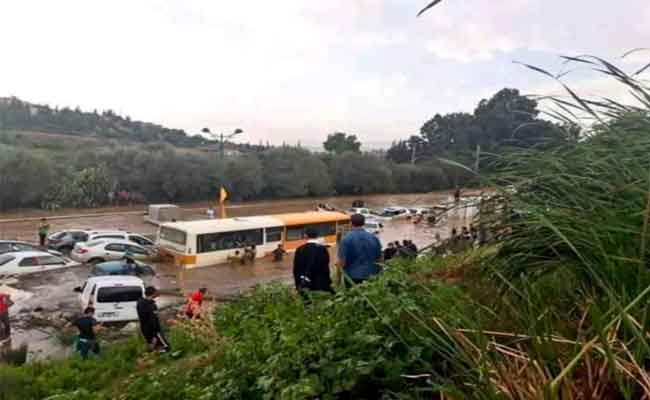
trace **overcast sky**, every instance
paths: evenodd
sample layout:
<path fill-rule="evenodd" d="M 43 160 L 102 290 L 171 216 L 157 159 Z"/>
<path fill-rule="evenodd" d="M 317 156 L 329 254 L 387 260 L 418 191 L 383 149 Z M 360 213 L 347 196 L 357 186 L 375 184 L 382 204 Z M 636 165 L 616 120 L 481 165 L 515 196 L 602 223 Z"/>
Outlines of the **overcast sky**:
<path fill-rule="evenodd" d="M 158 123 L 196 133 L 205 125 L 214 131 L 246 130 L 245 140 L 311 144 L 320 143 L 332 130 L 355 133 L 366 143 L 382 144 L 417 132 L 424 121 L 438 112 L 471 111 L 479 100 L 506 86 L 519 88 L 525 93 L 545 94 L 558 88 L 539 75 L 511 62 L 517 60 L 555 70 L 562 69 L 558 55 L 594 54 L 614 60 L 631 69 L 650 59 L 650 51 L 622 61 L 618 59 L 626 50 L 650 46 L 650 2 L 646 0 L 446 0 L 419 19 L 414 17 L 427 0 L 261 0 L 253 1 L 209 0 L 14 0 L 0 0 L 0 96 L 12 95 L 34 102 L 91 109 L 113 109 L 134 118 Z M 584 91 L 607 95 L 617 88 L 596 76 L 578 73 L 571 82 Z"/>

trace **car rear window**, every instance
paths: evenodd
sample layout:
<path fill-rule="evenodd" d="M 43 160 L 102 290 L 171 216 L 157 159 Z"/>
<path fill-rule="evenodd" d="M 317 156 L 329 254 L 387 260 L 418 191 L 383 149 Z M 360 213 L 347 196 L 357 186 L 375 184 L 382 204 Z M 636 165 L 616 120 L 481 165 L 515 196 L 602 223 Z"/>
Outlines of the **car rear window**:
<path fill-rule="evenodd" d="M 85 245 L 87 247 L 94 247 L 102 243 L 104 241 L 100 240 L 93 240 L 95 241 L 86 242 Z"/>
<path fill-rule="evenodd" d="M 0 266 L 1 266 L 15 259 L 15 257 L 11 255 L 0 255 Z"/>
<path fill-rule="evenodd" d="M 97 295 L 97 302 L 101 303 L 122 302 L 134 302 L 141 298 L 143 293 L 142 287 L 138 286 L 117 286 L 113 287 L 105 287 L 99 288 Z"/>
<path fill-rule="evenodd" d="M 94 240 L 103 239 L 123 239 L 126 237 L 123 235 L 98 235 L 94 237 Z"/>
<path fill-rule="evenodd" d="M 67 232 L 59 232 L 52 235 L 53 240 L 54 239 L 61 239 L 66 236 Z"/>

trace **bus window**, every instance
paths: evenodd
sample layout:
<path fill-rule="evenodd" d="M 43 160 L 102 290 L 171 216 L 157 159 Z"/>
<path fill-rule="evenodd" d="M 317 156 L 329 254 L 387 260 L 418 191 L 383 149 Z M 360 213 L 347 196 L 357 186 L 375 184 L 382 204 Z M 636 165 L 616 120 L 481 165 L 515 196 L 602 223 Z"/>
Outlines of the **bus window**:
<path fill-rule="evenodd" d="M 253 230 L 231 232 L 224 232 L 199 235 L 197 237 L 197 253 L 202 253 L 239 248 L 255 244 L 260 246 L 263 242 L 263 229 L 255 229 Z"/>
<path fill-rule="evenodd" d="M 278 242 L 282 240 L 282 234 L 283 228 L 281 227 L 275 227 L 271 228 L 266 228 L 266 242 Z"/>
<path fill-rule="evenodd" d="M 287 227 L 287 240 L 299 240 L 305 238 L 305 232 L 307 228 L 311 228 L 316 230 L 318 237 L 322 237 L 334 235 L 336 234 L 336 223 L 333 222 L 329 223 L 323 223 L 306 225 Z"/>
<path fill-rule="evenodd" d="M 173 243 L 178 244 L 184 246 L 186 245 L 186 234 L 185 232 L 167 227 L 161 227 L 160 232 L 160 239 Z"/>

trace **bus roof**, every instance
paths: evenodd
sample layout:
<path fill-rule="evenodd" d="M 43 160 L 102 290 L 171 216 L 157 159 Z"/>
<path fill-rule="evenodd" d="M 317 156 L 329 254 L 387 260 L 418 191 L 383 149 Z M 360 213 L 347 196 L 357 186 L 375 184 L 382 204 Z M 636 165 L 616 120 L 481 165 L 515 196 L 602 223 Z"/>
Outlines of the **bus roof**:
<path fill-rule="evenodd" d="M 314 211 L 310 212 L 289 213 L 273 215 L 272 217 L 276 218 L 281 221 L 284 225 L 289 226 L 312 224 L 343 221 L 348 221 L 351 217 L 348 215 L 340 212 L 322 211 Z"/>
<path fill-rule="evenodd" d="M 179 230 L 187 233 L 196 234 L 200 234 L 226 232 L 273 227 L 279 227 L 283 226 L 283 222 L 277 218 L 266 216 L 254 216 L 250 217 L 241 217 L 221 219 L 216 219 L 189 221 L 178 222 L 161 224 L 161 227 L 166 227 Z"/>

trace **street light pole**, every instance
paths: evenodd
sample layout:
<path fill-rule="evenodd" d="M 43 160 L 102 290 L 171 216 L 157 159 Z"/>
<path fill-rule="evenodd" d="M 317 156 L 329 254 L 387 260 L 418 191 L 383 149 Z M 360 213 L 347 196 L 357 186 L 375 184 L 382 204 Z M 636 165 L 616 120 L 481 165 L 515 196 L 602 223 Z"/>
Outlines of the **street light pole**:
<path fill-rule="evenodd" d="M 225 141 L 234 137 L 235 136 L 243 133 L 243 130 L 239 128 L 235 129 L 232 133 L 228 135 L 224 135 L 222 131 L 219 135 L 211 133 L 208 128 L 202 128 L 202 132 L 209 135 L 211 137 L 218 140 L 220 145 L 219 152 L 221 158 L 223 159 L 225 156 Z"/>

